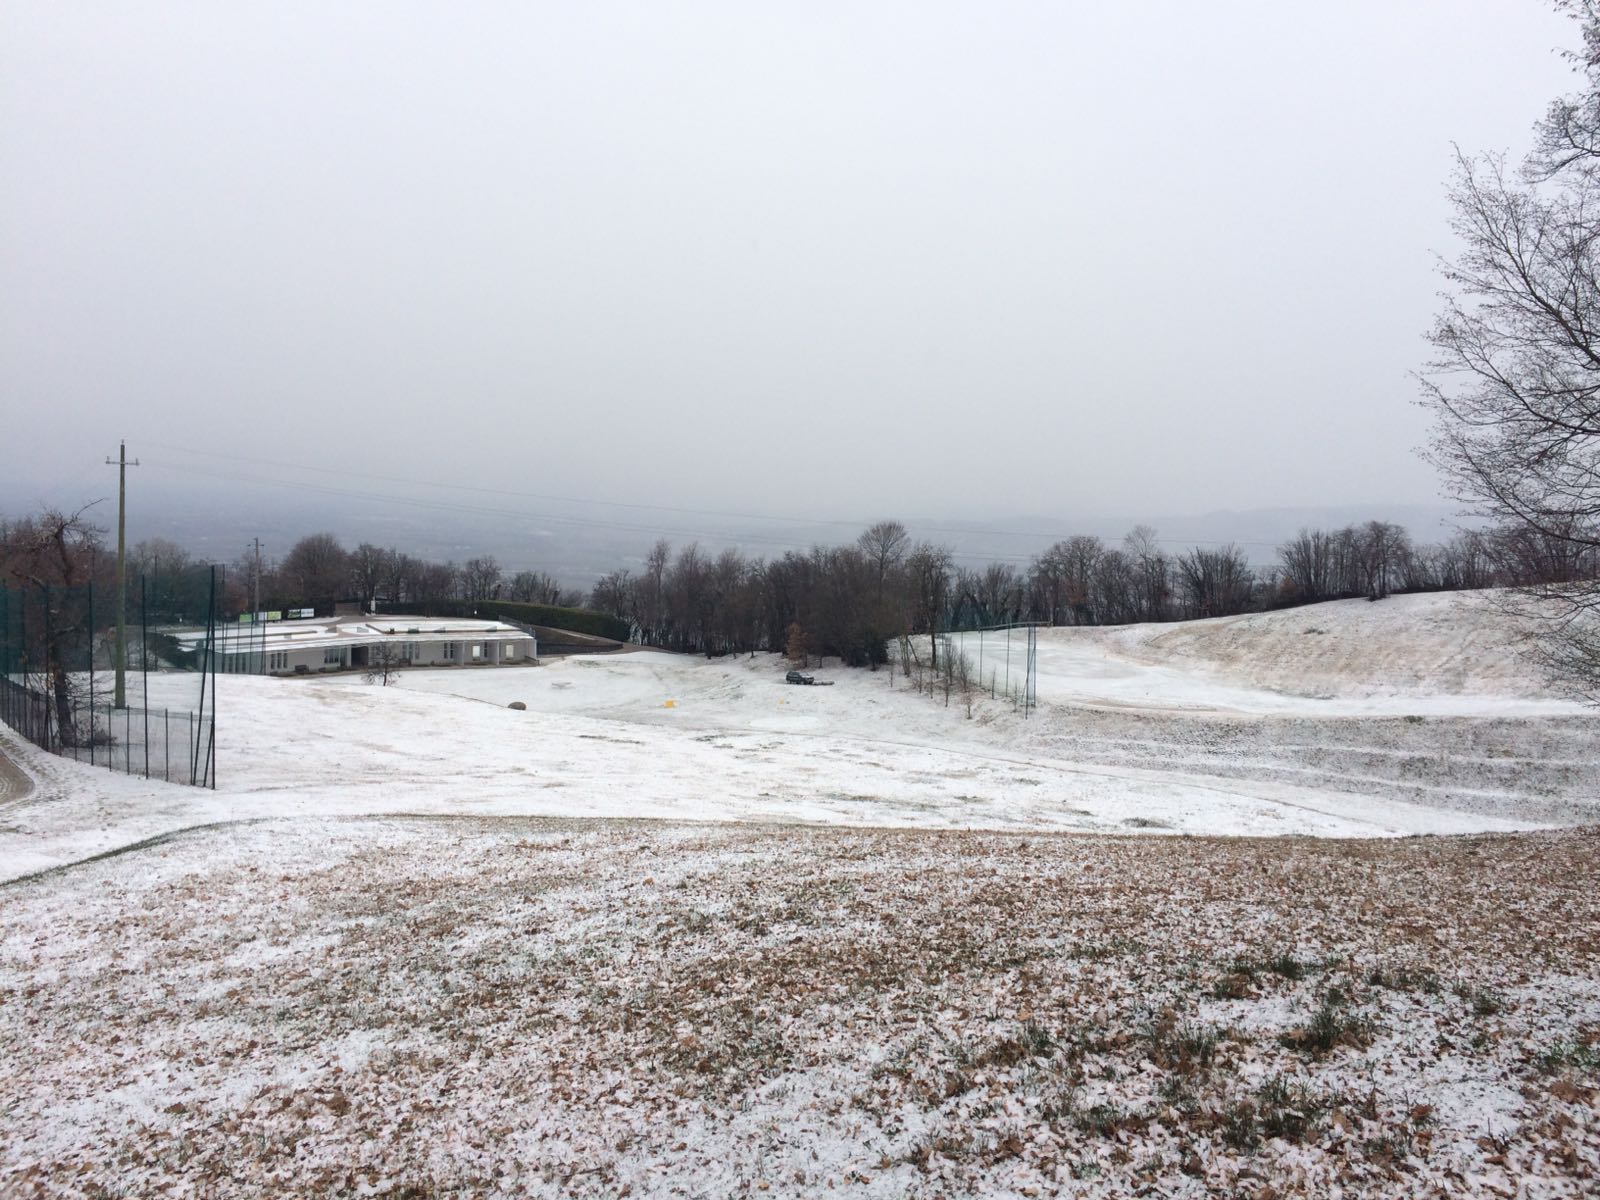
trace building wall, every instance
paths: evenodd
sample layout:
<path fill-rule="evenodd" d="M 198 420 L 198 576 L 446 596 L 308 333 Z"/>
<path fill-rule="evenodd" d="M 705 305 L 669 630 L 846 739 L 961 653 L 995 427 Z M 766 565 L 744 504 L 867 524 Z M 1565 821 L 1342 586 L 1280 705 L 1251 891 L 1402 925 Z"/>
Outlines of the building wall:
<path fill-rule="evenodd" d="M 401 663 L 414 667 L 436 667 L 514 663 L 536 660 L 537 654 L 536 640 L 530 637 L 495 639 L 483 637 L 466 637 L 448 642 L 434 641 L 417 641 L 397 635 L 383 640 L 351 642 L 331 647 L 319 646 L 289 647 L 268 653 L 268 673 L 275 675 L 328 672 L 349 669 L 351 649 L 356 646 L 372 647 L 387 644 L 410 648 L 401 652 L 410 657 Z M 329 661 L 329 651 L 337 656 L 336 661 Z M 473 647 L 480 649 L 474 657 Z M 453 647 L 453 655 L 446 647 Z"/>

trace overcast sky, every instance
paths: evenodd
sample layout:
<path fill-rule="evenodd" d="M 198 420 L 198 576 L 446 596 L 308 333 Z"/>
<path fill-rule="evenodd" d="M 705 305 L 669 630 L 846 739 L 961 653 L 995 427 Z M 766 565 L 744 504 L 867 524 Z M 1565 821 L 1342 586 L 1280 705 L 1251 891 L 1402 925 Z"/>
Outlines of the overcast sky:
<path fill-rule="evenodd" d="M 1521 153 L 1545 104 L 1576 82 L 1556 50 L 1574 43 L 1572 27 L 1538 0 L 770 4 L 0 3 L 0 445 L 10 478 L 105 495 L 103 458 L 123 435 L 154 471 L 209 492 L 229 478 L 329 479 L 218 455 L 573 497 L 807 516 L 1177 513 L 1269 506 L 1429 502 L 1438 486 L 1413 453 L 1428 431 L 1412 379 L 1437 300 L 1433 254 L 1450 249 L 1444 193 L 1453 144 Z"/>

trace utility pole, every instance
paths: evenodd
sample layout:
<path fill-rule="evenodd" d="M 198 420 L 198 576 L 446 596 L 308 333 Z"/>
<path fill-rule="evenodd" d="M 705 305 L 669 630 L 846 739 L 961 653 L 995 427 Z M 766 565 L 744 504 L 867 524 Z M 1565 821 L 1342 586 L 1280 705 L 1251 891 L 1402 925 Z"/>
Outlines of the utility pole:
<path fill-rule="evenodd" d="M 245 550 L 254 556 L 248 560 L 251 564 L 251 611 L 248 617 L 251 643 L 255 661 L 254 671 L 264 672 L 266 668 L 266 636 L 260 600 L 261 544 L 259 537 L 255 537 Z M 241 621 L 246 619 L 241 615 Z"/>
<path fill-rule="evenodd" d="M 126 445 L 124 440 L 119 443 L 119 455 L 117 459 L 106 458 L 106 464 L 119 466 L 118 536 L 116 570 L 116 631 L 114 661 L 115 682 L 114 691 L 114 707 L 118 709 L 126 708 L 125 687 L 126 659 L 126 553 L 125 530 L 126 502 L 126 467 L 140 465 L 137 459 L 130 463 L 126 457 Z"/>
<path fill-rule="evenodd" d="M 261 558 L 261 545 L 259 537 L 255 537 L 252 543 L 254 551 L 254 562 L 252 604 L 252 622 L 259 622 L 261 618 L 260 598 Z"/>

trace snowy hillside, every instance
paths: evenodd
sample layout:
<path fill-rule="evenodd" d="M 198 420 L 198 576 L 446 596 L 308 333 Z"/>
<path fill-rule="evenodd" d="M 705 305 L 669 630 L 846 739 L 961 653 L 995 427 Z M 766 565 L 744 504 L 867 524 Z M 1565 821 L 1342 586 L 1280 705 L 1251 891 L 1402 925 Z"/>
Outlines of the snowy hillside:
<path fill-rule="evenodd" d="M 1300 696 L 1364 699 L 1392 697 L 1427 699 L 1458 696 L 1545 698 L 1553 694 L 1518 652 L 1516 627 L 1493 605 L 1494 594 L 1445 593 L 1389 597 L 1376 603 L 1362 600 L 1338 601 L 1284 611 L 1119 631 L 1111 639 L 1118 653 L 1149 662 Z"/>
<path fill-rule="evenodd" d="M 0 841 L 0 871 L 13 876 L 197 822 L 249 817 L 386 813 L 507 814 L 782 821 L 918 827 L 1350 836 L 1522 828 L 1591 822 L 1600 814 L 1600 726 L 1589 709 L 1549 696 L 1496 635 L 1491 614 L 1466 597 L 1413 597 L 1372 604 L 1349 602 L 1239 619 L 1111 630 L 1054 629 L 1041 633 L 1039 710 L 1026 722 L 1004 698 L 947 706 L 887 671 L 818 670 L 831 688 L 787 687 L 778 658 L 706 659 L 649 652 L 559 660 L 538 667 L 408 671 L 387 690 L 350 676 L 304 679 L 221 677 L 217 793 L 131 780 L 6 744 L 40 784 L 32 796 L 11 805 Z M 987 673 L 1003 651 L 991 638 L 981 648 Z M 1423 687 L 1429 669 L 1445 680 L 1436 691 Z"/>
<path fill-rule="evenodd" d="M 1514 629 L 1485 595 L 1456 593 L 1331 602 L 1290 610 L 1170 624 L 1046 629 L 1039 631 L 1039 698 L 1049 703 L 1280 715 L 1554 715 L 1584 711 L 1560 698 L 1520 654 Z M 983 652 L 985 682 L 1003 663 L 1003 633 L 958 637 L 975 666 Z M 1016 671 L 1019 635 L 1012 633 L 1012 673 Z"/>
<path fill-rule="evenodd" d="M 1566 1196 L 1594 1191 L 1600 979 L 1592 828 L 1442 839 L 1385 835 L 1517 830 L 1600 822 L 1600 717 L 1544 692 L 1466 599 L 1425 598 L 1141 629 L 1044 631 L 1038 709 L 1027 721 L 1004 696 L 946 703 L 891 673 L 813 668 L 826 687 L 789 686 L 774 656 L 713 661 L 644 651 L 525 667 L 410 671 L 388 689 L 355 678 L 221 678 L 217 792 L 122 777 L 0 738 L 34 786 L 0 797 L 0 1052 L 0 1192 L 26 1194 L 565 1196 L 793 1195 Z M 963 641 L 985 672 L 1021 668 L 989 637 Z M 183 703 L 193 679 L 156 679 L 152 700 Z M 1103 834 L 1298 834 L 1318 837 L 1108 837 Z"/>

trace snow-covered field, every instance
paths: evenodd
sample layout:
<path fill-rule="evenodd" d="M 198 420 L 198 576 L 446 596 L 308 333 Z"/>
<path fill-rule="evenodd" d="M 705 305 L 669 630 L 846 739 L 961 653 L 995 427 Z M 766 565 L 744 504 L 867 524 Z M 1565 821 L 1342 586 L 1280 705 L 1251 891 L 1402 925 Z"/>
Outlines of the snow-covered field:
<path fill-rule="evenodd" d="M 956 828 L 1355 836 L 1507 830 L 1582 823 L 1600 816 L 1600 725 L 1591 709 L 1550 695 L 1503 641 L 1492 610 L 1457 595 L 1337 603 L 1263 616 L 1114 630 L 1058 629 L 1040 633 L 1040 709 L 1026 722 L 1003 697 L 966 706 L 915 692 L 895 673 L 819 669 L 832 688 L 786 687 L 776 657 L 712 660 L 650 652 L 560 660 L 534 667 L 410 671 L 386 690 L 350 676 L 304 679 L 221 677 L 217 793 L 129 780 L 4 743 L 39 782 L 33 795 L 0 815 L 0 877 L 14 877 L 189 825 L 241 818 L 406 813 L 683 818 Z M 188 704 L 193 678 L 154 680 L 152 703 Z M 999 642 L 966 646 L 988 675 L 1001 669 Z"/>
<path fill-rule="evenodd" d="M 1345 603 L 1188 625 L 1040 632 L 1039 709 L 1025 722 L 1004 697 L 945 703 L 892 674 L 816 668 L 830 688 L 787 687 L 775 657 L 709 660 L 644 652 L 523 667 L 412 671 L 387 690 L 352 678 L 219 678 L 218 791 L 147 782 L 41 754 L 0 730 L 33 790 L 1 797 L 0 907 L 0 1062 L 0 1195 L 42 1184 L 45 1194 L 394 1194 L 908 1194 L 1283 1194 L 1582 1194 L 1595 1183 L 1600 954 L 1592 833 L 1559 829 L 1600 820 L 1600 719 L 1548 691 L 1517 657 L 1491 608 L 1464 596 Z M 193 679 L 155 680 L 151 702 L 187 707 Z M 987 678 L 1002 650 L 990 634 L 964 644 Z M 1516 835 L 1396 841 L 1393 835 L 1521 832 Z"/>

